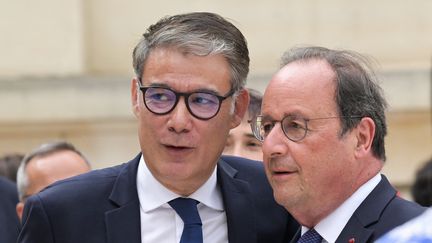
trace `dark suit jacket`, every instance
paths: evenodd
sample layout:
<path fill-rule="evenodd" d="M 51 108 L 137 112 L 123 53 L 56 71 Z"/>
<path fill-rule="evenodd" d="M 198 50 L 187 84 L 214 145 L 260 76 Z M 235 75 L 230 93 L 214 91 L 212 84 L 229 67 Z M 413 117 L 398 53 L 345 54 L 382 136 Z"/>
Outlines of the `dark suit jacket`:
<path fill-rule="evenodd" d="M 7 179 L 0 176 L 0 243 L 11 243 L 16 242 L 18 235 L 19 230 L 18 225 L 19 227 L 19 221 L 15 209 L 18 202 L 17 189 L 16 185 Z"/>
<path fill-rule="evenodd" d="M 23 221 L 23 228 L 19 238 L 19 242 L 32 243 L 98 243 L 104 242 L 117 243 L 141 243 L 139 202 L 136 185 L 137 168 L 140 156 L 125 164 L 92 172 L 56 183 L 38 194 L 28 199 L 24 212 Z M 276 204 L 273 198 L 272 192 L 264 174 L 262 164 L 258 162 L 234 157 L 224 157 L 218 162 L 217 179 L 222 192 L 227 219 L 229 243 L 276 242 L 285 242 L 291 238 L 299 226 L 284 209 Z"/>
<path fill-rule="evenodd" d="M 417 204 L 403 199 L 396 195 L 396 191 L 389 182 L 385 176 L 382 176 L 382 180 L 380 182 L 356 210 L 346 225 L 337 239 L 335 243 L 346 243 L 350 242 L 355 243 L 360 243 L 373 242 L 388 231 L 421 214 L 426 209 Z M 296 242 L 300 236 L 300 231 L 299 229 L 292 242 Z"/>

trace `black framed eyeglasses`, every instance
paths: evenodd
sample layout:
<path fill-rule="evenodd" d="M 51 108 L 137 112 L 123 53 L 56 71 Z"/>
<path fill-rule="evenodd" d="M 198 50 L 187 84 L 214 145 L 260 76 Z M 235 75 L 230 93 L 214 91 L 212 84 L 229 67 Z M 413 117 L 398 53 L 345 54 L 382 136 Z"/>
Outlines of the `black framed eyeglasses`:
<path fill-rule="evenodd" d="M 223 97 L 209 91 L 200 91 L 187 93 L 177 92 L 167 87 L 157 86 L 150 86 L 146 87 L 142 86 L 140 82 L 138 82 L 139 88 L 143 93 L 144 104 L 149 111 L 157 115 L 164 115 L 170 113 L 176 106 L 181 96 L 184 97 L 185 103 L 188 110 L 194 117 L 203 120 L 208 120 L 216 116 L 220 109 L 222 102 L 229 97 L 233 95 L 235 91 L 232 89 Z"/>
<path fill-rule="evenodd" d="M 308 128 L 308 122 L 314 120 L 330 119 L 341 118 L 362 118 L 362 116 L 340 116 L 317 118 L 304 118 L 296 116 L 290 115 L 286 116 L 280 121 L 275 120 L 271 120 L 263 116 L 259 115 L 250 120 L 250 124 L 252 131 L 254 135 L 259 141 L 263 142 L 269 134 L 277 122 L 280 122 L 283 131 L 286 137 L 292 141 L 297 142 L 305 138 L 309 129 Z"/>

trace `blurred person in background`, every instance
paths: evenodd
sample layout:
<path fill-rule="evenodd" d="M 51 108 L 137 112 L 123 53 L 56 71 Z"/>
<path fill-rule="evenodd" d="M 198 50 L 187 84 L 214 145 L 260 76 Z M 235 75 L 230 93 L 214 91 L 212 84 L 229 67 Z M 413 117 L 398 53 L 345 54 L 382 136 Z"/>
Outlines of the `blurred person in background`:
<path fill-rule="evenodd" d="M 132 110 L 138 121 L 138 136 L 142 153 L 127 163 L 91 172 L 56 184 L 28 199 L 23 216 L 23 227 L 18 242 L 70 243 L 179 243 L 214 243 L 219 242 L 242 243 L 281 243 L 290 240 L 298 225 L 286 211 L 274 201 L 270 185 L 266 179 L 262 163 L 236 157 L 221 157 L 229 131 L 240 124 L 247 109 L 249 98 L 248 91 L 244 88 L 249 68 L 249 54 L 246 41 L 242 33 L 231 23 L 217 14 L 205 12 L 195 12 L 165 17 L 149 27 L 133 51 L 133 64 L 136 76 L 131 81 L 131 96 Z"/>
<path fill-rule="evenodd" d="M 4 157 L 0 157 L 0 176 L 3 176 L 7 178 L 16 183 L 16 177 L 18 168 L 22 159 L 23 159 L 24 155 L 17 153 L 12 153 L 2 156 Z"/>
<path fill-rule="evenodd" d="M 432 158 L 431 158 L 423 164 L 423 166 L 418 170 L 416 174 L 415 181 L 411 189 L 411 192 L 414 200 L 418 203 L 423 206 L 428 207 L 432 206 Z"/>
<path fill-rule="evenodd" d="M 16 212 L 19 218 L 21 219 L 25 203 L 27 198 L 39 192 L 54 182 L 81 174 L 90 171 L 90 164 L 81 152 L 76 149 L 72 144 L 64 141 L 58 141 L 49 143 L 43 144 L 25 156 L 20 165 L 17 174 L 17 184 L 19 199 L 19 201 L 16 205 Z"/>
<path fill-rule="evenodd" d="M 407 222 L 395 228 L 376 241 L 376 243 L 432 243 L 432 208 L 429 208 L 423 213 L 419 216 L 414 218 Z"/>
<path fill-rule="evenodd" d="M 277 202 L 285 207 L 301 225 L 293 242 L 335 242 L 339 243 L 356 242 L 372 242 L 391 229 L 421 214 L 426 209 L 417 204 L 400 198 L 385 176 L 380 173 L 385 161 L 384 137 L 387 131 L 385 115 L 386 102 L 369 63 L 366 58 L 354 52 L 334 50 L 321 47 L 297 47 L 290 50 L 283 55 L 281 68 L 273 77 L 264 93 L 261 114 L 252 123 L 255 136 L 263 142 L 264 165 Z"/>
<path fill-rule="evenodd" d="M 260 114 L 261 109 L 262 95 L 259 91 L 250 88 L 248 89 L 249 93 L 250 99 L 247 113 L 243 119 L 240 125 L 235 128 L 230 130 L 223 154 L 237 156 L 247 158 L 249 159 L 262 161 L 262 153 L 261 142 L 256 139 L 253 134 L 250 126 L 249 121 L 254 117 Z"/>
<path fill-rule="evenodd" d="M 0 243 L 12 243 L 16 242 L 18 236 L 19 230 L 19 223 L 18 218 L 15 212 L 15 206 L 18 201 L 17 191 L 16 189 L 16 185 L 8 179 L 7 179 L 0 175 Z"/>

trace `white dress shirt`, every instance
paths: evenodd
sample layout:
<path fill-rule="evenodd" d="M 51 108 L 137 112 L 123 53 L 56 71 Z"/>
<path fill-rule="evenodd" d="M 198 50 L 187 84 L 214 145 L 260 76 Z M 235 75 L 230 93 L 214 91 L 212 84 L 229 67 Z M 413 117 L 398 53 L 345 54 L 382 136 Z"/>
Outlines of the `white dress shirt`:
<path fill-rule="evenodd" d="M 373 190 L 378 184 L 381 180 L 381 174 L 379 173 L 376 175 L 356 190 L 357 191 L 353 194 L 335 210 L 325 218 L 318 223 L 314 228 L 323 238 L 323 243 L 334 243 L 353 214 L 360 205 Z M 307 232 L 309 228 L 302 226 L 302 230 L 301 233 L 302 235 Z"/>
<path fill-rule="evenodd" d="M 140 205 L 141 239 L 141 243 L 179 243 L 184 225 L 182 220 L 169 205 L 168 202 L 180 196 L 166 188 L 155 179 L 146 165 L 142 156 L 141 157 L 137 174 L 137 188 Z M 203 240 L 207 243 L 228 243 L 227 221 L 220 189 L 217 184 L 216 167 L 211 176 L 199 189 L 188 197 L 200 201 L 197 206 L 203 226 Z"/>

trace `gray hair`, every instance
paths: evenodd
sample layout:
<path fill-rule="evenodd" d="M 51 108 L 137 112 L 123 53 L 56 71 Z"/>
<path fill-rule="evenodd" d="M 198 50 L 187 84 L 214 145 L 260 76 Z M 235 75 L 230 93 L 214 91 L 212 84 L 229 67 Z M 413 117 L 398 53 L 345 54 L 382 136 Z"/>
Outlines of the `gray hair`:
<path fill-rule="evenodd" d="M 38 157 L 43 157 L 62 151 L 70 151 L 74 152 L 83 158 L 83 159 L 90 168 L 91 166 L 89 162 L 84 155 L 71 144 L 67 142 L 63 141 L 54 142 L 43 144 L 25 156 L 21 162 L 17 172 L 17 185 L 18 193 L 20 201 L 24 201 L 26 197 L 26 193 L 30 184 L 26 170 L 27 165 L 33 158 Z"/>
<path fill-rule="evenodd" d="M 217 54 L 222 54 L 229 63 L 231 71 L 231 88 L 236 92 L 240 90 L 244 87 L 249 70 L 249 54 L 246 41 L 243 35 L 234 25 L 217 14 L 205 12 L 195 12 L 171 16 L 163 18 L 149 27 L 133 51 L 133 65 L 135 73 L 140 80 L 142 77 L 145 63 L 151 51 L 157 48 L 176 48 L 183 53 L 201 56 L 205 56 Z"/>
<path fill-rule="evenodd" d="M 379 85 L 370 60 L 364 56 L 352 51 L 340 50 L 333 50 L 322 47 L 313 47 L 296 47 L 288 51 L 283 55 L 281 65 L 284 66 L 290 63 L 298 61 L 323 60 L 328 63 L 336 74 L 336 83 L 335 98 L 341 118 L 342 127 L 341 136 L 351 130 L 359 124 L 361 118 L 353 119 L 352 116 L 369 117 L 375 122 L 375 133 L 372 144 L 372 151 L 375 156 L 383 161 L 386 159 L 384 141 L 387 131 L 385 112 L 387 103 L 383 95 L 383 91 Z"/>

